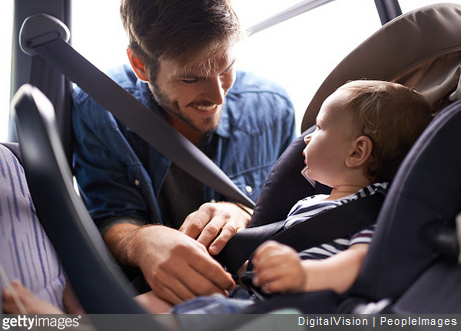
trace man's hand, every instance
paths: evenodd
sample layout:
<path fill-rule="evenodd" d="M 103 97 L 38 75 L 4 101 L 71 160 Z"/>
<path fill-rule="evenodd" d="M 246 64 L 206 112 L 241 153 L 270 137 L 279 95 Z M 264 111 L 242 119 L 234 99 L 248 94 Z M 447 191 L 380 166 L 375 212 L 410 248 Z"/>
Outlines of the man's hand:
<path fill-rule="evenodd" d="M 240 207 L 233 203 L 225 202 L 217 203 L 204 203 L 197 211 L 192 213 L 187 217 L 179 230 L 190 237 L 207 247 L 210 254 L 215 255 L 221 251 L 230 239 L 240 230 L 246 228 L 251 218 L 250 214 L 242 209 L 246 207 Z"/>
<path fill-rule="evenodd" d="M 116 243 L 116 239 L 123 231 L 128 239 L 124 243 L 123 239 L 118 241 L 118 245 L 124 252 L 119 252 L 126 255 L 125 260 L 132 265 L 140 268 L 147 282 L 158 297 L 172 304 L 177 304 L 201 295 L 210 295 L 214 293 L 220 293 L 225 295 L 236 286 L 230 274 L 225 271 L 221 265 L 210 256 L 204 246 L 191 238 L 176 230 L 160 225 L 133 228 L 132 224 L 119 224 L 110 229 L 105 235 L 105 239 L 109 246 L 109 242 Z"/>

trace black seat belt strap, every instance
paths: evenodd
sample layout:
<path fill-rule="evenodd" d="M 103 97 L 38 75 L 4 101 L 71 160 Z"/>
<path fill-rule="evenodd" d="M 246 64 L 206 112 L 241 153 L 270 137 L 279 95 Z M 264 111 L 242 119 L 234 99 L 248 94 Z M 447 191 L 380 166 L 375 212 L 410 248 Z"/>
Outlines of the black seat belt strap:
<path fill-rule="evenodd" d="M 21 30 L 21 48 L 30 55 L 38 55 L 69 79 L 78 85 L 103 107 L 108 110 L 119 120 L 130 128 L 143 139 L 182 169 L 206 185 L 234 201 L 239 202 L 248 207 L 254 208 L 254 202 L 247 196 L 230 180 L 226 174 L 192 143 L 166 123 L 166 122 L 79 54 L 65 41 L 61 37 L 59 31 L 46 31 L 42 34 L 40 30 L 44 19 L 48 19 L 57 24 L 63 24 L 49 15 L 41 14 L 30 17 L 25 21 Z"/>
<path fill-rule="evenodd" d="M 306 249 L 324 244 L 357 232 L 374 224 L 378 216 L 384 198 L 383 194 L 377 192 L 372 195 L 354 200 L 342 205 L 319 214 L 304 222 L 299 223 L 289 228 L 283 230 L 284 221 L 242 230 L 235 235 L 229 242 L 217 258 L 233 274 L 248 260 L 258 246 L 263 242 L 269 240 L 274 240 L 292 247 L 299 252 Z"/>
<path fill-rule="evenodd" d="M 290 246 L 299 252 L 306 249 L 313 247 L 350 235 L 374 224 L 378 216 L 384 197 L 380 192 L 375 194 L 355 200 L 320 214 L 316 217 L 314 217 L 305 222 L 297 224 L 277 234 L 271 239 Z"/>

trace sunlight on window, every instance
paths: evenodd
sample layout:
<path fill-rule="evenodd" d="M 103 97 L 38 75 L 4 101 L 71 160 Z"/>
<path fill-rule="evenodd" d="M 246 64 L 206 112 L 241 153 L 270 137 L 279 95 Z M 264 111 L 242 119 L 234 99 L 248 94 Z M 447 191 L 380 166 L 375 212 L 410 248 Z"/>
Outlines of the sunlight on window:
<path fill-rule="evenodd" d="M 243 43 L 237 66 L 242 69 L 250 71 L 279 83 L 286 88 L 293 101 L 297 114 L 298 127 L 306 108 L 317 89 L 330 72 L 346 55 L 378 29 L 382 26 L 373 0 L 336 0 L 269 29 L 256 34 Z M 112 0 L 73 0 L 72 38 L 73 46 L 99 68 L 105 70 L 122 63 L 127 63 L 126 50 L 127 41 L 119 18 L 118 1 Z M 4 50 L 1 55 L 0 107 L 0 141 L 6 141 L 8 134 L 10 67 L 13 1 L 3 1 L 0 16 L 1 31 Z M 300 0 L 232 0 L 243 25 L 247 28 L 287 8 L 300 2 Z M 435 0 L 399 0 L 403 13 L 423 6 L 439 2 Z M 461 0 L 451 2 L 461 4 Z"/>

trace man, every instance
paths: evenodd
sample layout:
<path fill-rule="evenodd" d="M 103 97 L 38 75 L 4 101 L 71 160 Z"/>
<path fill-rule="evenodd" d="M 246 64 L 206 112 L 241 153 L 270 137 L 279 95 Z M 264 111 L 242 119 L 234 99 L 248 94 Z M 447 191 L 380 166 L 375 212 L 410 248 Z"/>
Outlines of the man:
<path fill-rule="evenodd" d="M 236 16 L 227 0 L 121 0 L 121 17 L 129 39 L 128 54 L 132 69 L 125 66 L 110 73 L 111 77 L 198 147 L 209 157 L 241 188 L 255 201 L 272 166 L 294 137 L 294 113 L 292 105 L 283 89 L 246 73 L 235 71 L 234 45 L 242 38 L 242 31 Z M 226 198 L 195 180 L 141 139 L 80 90 L 75 89 L 73 120 L 76 139 L 74 167 L 82 195 L 109 248 L 121 265 L 141 270 L 148 283 L 156 295 L 174 305 L 202 294 L 225 293 L 235 287 L 232 278 L 209 254 L 216 255 L 237 231 L 247 226 L 252 211 L 236 203 L 224 202 Z"/>

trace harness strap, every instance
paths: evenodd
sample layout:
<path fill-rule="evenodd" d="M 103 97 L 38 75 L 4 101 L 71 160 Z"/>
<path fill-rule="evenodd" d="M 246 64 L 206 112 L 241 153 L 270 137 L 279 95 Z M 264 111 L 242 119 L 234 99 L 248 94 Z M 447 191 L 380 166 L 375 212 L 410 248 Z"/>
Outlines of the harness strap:
<path fill-rule="evenodd" d="M 384 195 L 378 192 L 375 194 L 358 199 L 326 211 L 313 217 L 305 222 L 301 222 L 289 228 L 283 230 L 284 221 L 277 222 L 252 228 L 248 228 L 240 231 L 231 239 L 222 251 L 216 258 L 220 262 L 233 274 L 248 260 L 259 245 L 268 240 L 274 240 L 292 247 L 299 252 L 303 250 L 323 244 L 359 231 L 372 225 L 376 222 L 380 209 L 384 199 Z"/>

